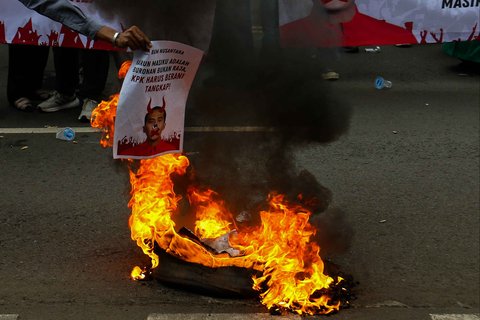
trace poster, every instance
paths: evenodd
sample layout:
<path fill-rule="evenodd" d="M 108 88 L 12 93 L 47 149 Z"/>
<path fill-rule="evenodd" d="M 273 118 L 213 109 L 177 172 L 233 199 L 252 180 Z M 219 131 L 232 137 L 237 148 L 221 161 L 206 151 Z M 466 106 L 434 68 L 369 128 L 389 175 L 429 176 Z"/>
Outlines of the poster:
<path fill-rule="evenodd" d="M 115 127 L 113 153 L 114 159 L 123 158 L 138 159 L 149 158 L 168 153 L 182 153 L 183 147 L 185 108 L 190 88 L 203 55 L 203 51 L 178 42 L 166 41 L 152 41 L 152 47 L 149 52 L 135 51 L 132 63 L 124 80 L 120 94 L 115 121 Z"/>

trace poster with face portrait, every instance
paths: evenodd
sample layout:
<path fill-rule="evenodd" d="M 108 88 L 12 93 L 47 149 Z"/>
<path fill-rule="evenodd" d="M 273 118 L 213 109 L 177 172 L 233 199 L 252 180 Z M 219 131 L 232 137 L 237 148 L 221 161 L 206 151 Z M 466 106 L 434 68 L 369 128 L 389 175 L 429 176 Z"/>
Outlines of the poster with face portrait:
<path fill-rule="evenodd" d="M 113 154 L 114 159 L 123 158 L 140 159 L 153 157 L 168 153 L 178 153 L 183 151 L 184 126 L 185 108 L 190 88 L 203 55 L 203 51 L 181 43 L 169 41 L 152 41 L 152 47 L 149 52 L 136 51 L 120 92 L 115 122 Z"/>

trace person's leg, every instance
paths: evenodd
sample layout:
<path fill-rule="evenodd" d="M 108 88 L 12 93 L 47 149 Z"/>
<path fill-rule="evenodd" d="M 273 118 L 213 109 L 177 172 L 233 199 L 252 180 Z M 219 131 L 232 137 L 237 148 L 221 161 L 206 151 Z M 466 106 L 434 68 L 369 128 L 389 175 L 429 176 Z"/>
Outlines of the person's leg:
<path fill-rule="evenodd" d="M 323 70 L 322 75 L 322 79 L 331 81 L 338 80 L 340 77 L 339 73 L 335 71 L 339 65 L 340 57 L 340 53 L 339 48 L 335 47 L 325 47 L 319 48 L 317 53 L 320 60 L 322 64 Z M 339 26 L 342 36 L 343 34 L 343 26 L 340 22 Z M 348 52 L 348 47 L 343 47 L 344 52 Z M 358 50 L 358 47 L 352 47 L 350 48 L 357 48 L 352 50 Z"/>
<path fill-rule="evenodd" d="M 83 101 L 82 110 L 78 118 L 80 121 L 90 121 L 91 115 L 93 110 L 103 98 L 103 94 L 108 76 L 110 59 L 109 58 L 109 51 L 91 50 L 81 50 L 81 63 L 83 70 L 83 80 L 80 87 L 79 96 Z"/>
<path fill-rule="evenodd" d="M 214 23 L 212 34 L 212 38 L 209 51 L 209 55 L 213 62 L 217 75 L 230 75 L 245 71 L 245 65 L 251 62 L 253 55 L 253 41 L 251 19 L 250 4 L 250 0 L 217 0 L 216 5 Z"/>
<path fill-rule="evenodd" d="M 37 99 L 36 91 L 42 87 L 44 70 L 47 62 L 49 51 L 49 47 L 40 46 L 18 45 L 11 44 L 9 47 L 9 61 L 7 87 L 7 96 L 9 103 L 21 110 L 28 111 L 32 111 L 34 107 L 30 99 Z M 21 102 L 18 100 L 22 98 Z"/>
<path fill-rule="evenodd" d="M 103 98 L 102 96 L 108 76 L 110 59 L 109 58 L 109 51 L 93 50 L 81 50 L 80 56 L 82 68 L 83 68 L 83 80 L 80 86 L 79 96 L 84 99 L 89 99 L 99 101 Z"/>
<path fill-rule="evenodd" d="M 75 90 L 78 88 L 79 78 L 78 74 L 79 70 L 79 49 L 73 48 L 57 47 L 53 48 L 54 59 L 54 63 L 56 75 L 56 89 L 60 94 L 71 96 L 75 95 Z"/>
<path fill-rule="evenodd" d="M 280 47 L 279 22 L 279 13 L 278 0 L 261 0 L 261 20 L 263 32 L 261 56 L 264 58 L 268 58 L 272 54 L 278 54 Z"/>
<path fill-rule="evenodd" d="M 55 70 L 56 74 L 56 83 L 55 85 L 56 93 L 50 98 L 38 105 L 41 110 L 45 112 L 55 112 L 64 109 L 76 107 L 80 105 L 80 101 L 76 96 L 75 92 L 77 88 L 79 79 L 78 54 L 79 49 L 60 47 L 54 47 L 53 49 Z"/>

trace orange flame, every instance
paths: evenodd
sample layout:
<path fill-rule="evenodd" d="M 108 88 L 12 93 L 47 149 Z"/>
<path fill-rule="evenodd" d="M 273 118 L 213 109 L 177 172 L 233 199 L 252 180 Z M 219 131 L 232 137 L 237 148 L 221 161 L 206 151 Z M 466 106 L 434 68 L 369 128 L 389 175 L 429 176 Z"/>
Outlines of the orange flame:
<path fill-rule="evenodd" d="M 101 101 L 92 112 L 91 123 L 91 127 L 100 129 L 102 132 L 102 137 L 100 143 L 102 147 L 113 147 L 114 131 L 114 125 L 119 96 L 119 94 L 115 94 L 111 96 L 109 101 Z M 131 61 L 130 60 L 123 62 L 118 73 L 118 77 L 121 79 L 125 78 L 126 74 L 128 70 L 131 65 Z"/>
<path fill-rule="evenodd" d="M 131 60 L 126 60 L 128 61 L 123 62 L 120 68 L 118 73 L 118 77 L 121 79 L 123 79 L 125 78 L 128 71 L 130 67 L 132 62 Z"/>
<path fill-rule="evenodd" d="M 188 194 L 189 202 L 197 208 L 196 215 L 197 219 L 195 223 L 195 234 L 201 238 L 217 238 L 231 231 L 232 221 L 232 214 L 227 211 L 222 201 L 215 202 L 214 197 L 219 195 L 210 189 L 203 192 L 190 188 Z"/>
<path fill-rule="evenodd" d="M 180 198 L 176 196 L 173 190 L 173 183 L 170 178 L 170 175 L 175 172 L 183 175 L 189 164 L 188 159 L 183 156 L 169 154 L 164 156 L 140 161 L 140 166 L 137 172 L 130 171 L 130 180 L 132 188 L 131 193 L 132 196 L 129 203 L 132 213 L 129 220 L 129 225 L 131 229 L 131 237 L 137 244 L 152 260 L 152 268 L 158 267 L 158 256 L 153 252 L 155 241 L 167 241 L 172 239 L 176 234 L 174 229 L 175 224 L 171 217 L 176 211 L 178 202 Z"/>
<path fill-rule="evenodd" d="M 151 260 L 151 269 L 159 265 L 159 258 L 153 249 L 157 246 L 169 253 L 184 260 L 210 267 L 234 266 L 253 269 L 261 273 L 253 279 L 253 289 L 260 291 L 261 302 L 269 308 L 279 307 L 303 314 L 330 313 L 340 308 L 340 301 L 333 301 L 327 292 L 330 287 L 342 281 L 341 277 L 333 278 L 324 274 L 324 264 L 319 255 L 320 249 L 316 243 L 309 241 L 316 231 L 309 222 L 310 212 L 298 204 L 289 203 L 282 194 L 270 194 L 268 200 L 268 209 L 260 212 L 261 224 L 255 227 L 247 227 L 237 226 L 233 217 L 218 194 L 211 189 L 201 190 L 193 187 L 187 188 L 187 198 L 196 218 L 194 233 L 200 238 L 215 238 L 226 234 L 235 229 L 238 232 L 230 234 L 229 245 L 243 254 L 234 258 L 226 253 L 214 254 L 201 245 L 185 237 L 179 235 L 176 230 L 175 217 L 179 210 L 179 201 L 183 198 L 175 194 L 172 174 L 184 175 L 190 164 L 187 157 L 177 154 L 168 154 L 151 159 L 141 160 L 137 170 L 130 168 L 131 197 L 129 204 L 132 213 L 129 219 L 131 237 Z M 102 102 L 95 111 L 92 126 L 103 129 L 102 146 L 112 146 L 114 118 L 119 95 L 115 95 L 110 102 Z M 132 271 L 131 277 L 136 280 L 144 279 L 146 271 L 136 266 Z"/>
<path fill-rule="evenodd" d="M 277 306 L 293 310 L 300 314 L 306 313 L 313 314 L 318 310 L 322 310 L 326 313 L 339 309 L 339 302 L 332 304 L 329 297 L 325 294 L 321 294 L 322 289 L 327 289 L 335 280 L 323 273 L 324 265 L 319 255 L 320 247 L 315 243 L 309 241 L 316 231 L 308 222 L 310 212 L 298 205 L 293 205 L 286 202 L 283 195 L 270 194 L 269 199 L 269 210 L 260 212 L 262 223 L 259 229 L 253 232 L 240 235 L 244 244 L 248 243 L 253 251 L 251 258 L 255 258 L 263 267 L 263 275 L 254 279 L 254 289 L 261 290 L 265 285 L 269 288 L 261 294 L 262 302 L 269 308 Z"/>
<path fill-rule="evenodd" d="M 111 96 L 109 101 L 101 101 L 93 111 L 92 110 L 91 125 L 92 127 L 100 129 L 102 133 L 102 137 L 100 143 L 102 147 L 112 147 L 114 140 L 114 126 L 116 110 L 119 97 L 119 93 Z"/>

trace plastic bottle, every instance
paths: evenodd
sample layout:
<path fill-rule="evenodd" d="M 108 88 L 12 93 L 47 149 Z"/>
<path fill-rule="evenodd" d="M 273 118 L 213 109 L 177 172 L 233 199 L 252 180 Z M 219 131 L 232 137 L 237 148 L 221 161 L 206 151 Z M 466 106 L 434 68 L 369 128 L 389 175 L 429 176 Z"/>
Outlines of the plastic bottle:
<path fill-rule="evenodd" d="M 391 88 L 392 86 L 392 82 L 384 79 L 383 77 L 379 76 L 375 79 L 375 88 L 381 90 L 379 89 L 387 88 Z"/>
<path fill-rule="evenodd" d="M 365 47 L 365 51 L 369 53 L 379 53 L 381 52 L 381 48 L 378 46 L 374 46 L 376 47 L 366 48 Z"/>
<path fill-rule="evenodd" d="M 68 127 L 62 129 L 56 133 L 56 138 L 62 140 L 70 141 L 74 140 L 75 136 L 75 132 L 72 128 Z"/>

